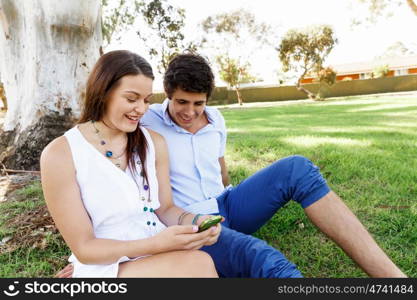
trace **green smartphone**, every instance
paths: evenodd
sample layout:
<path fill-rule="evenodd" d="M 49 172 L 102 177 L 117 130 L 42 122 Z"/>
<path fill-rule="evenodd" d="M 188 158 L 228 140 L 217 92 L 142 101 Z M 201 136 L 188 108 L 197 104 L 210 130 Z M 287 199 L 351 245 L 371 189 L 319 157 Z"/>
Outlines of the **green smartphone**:
<path fill-rule="evenodd" d="M 206 219 L 199 225 L 199 229 L 198 232 L 200 232 L 204 231 L 213 226 L 217 224 L 222 220 L 222 216 L 218 215 L 214 216 L 212 216 Z"/>

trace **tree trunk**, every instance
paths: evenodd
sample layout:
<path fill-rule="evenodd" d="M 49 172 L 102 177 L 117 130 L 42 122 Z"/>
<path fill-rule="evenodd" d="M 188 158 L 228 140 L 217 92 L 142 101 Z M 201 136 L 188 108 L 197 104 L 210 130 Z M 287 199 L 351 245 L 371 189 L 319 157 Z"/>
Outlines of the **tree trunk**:
<path fill-rule="evenodd" d="M 238 100 L 239 105 L 242 106 L 243 104 L 243 100 L 241 95 L 240 92 L 239 88 L 235 87 L 237 88 L 235 88 Z"/>
<path fill-rule="evenodd" d="M 296 87 L 298 90 L 304 93 L 309 97 L 307 98 L 314 100 L 316 99 L 316 95 L 313 93 L 309 91 L 303 87 L 301 86 L 301 82 L 303 78 L 301 77 L 297 82 Z"/>
<path fill-rule="evenodd" d="M 324 101 L 329 94 L 330 90 L 330 86 L 327 83 L 323 82 L 319 82 L 319 86 L 317 94 L 315 96 L 315 100 L 320 101 Z"/>
<path fill-rule="evenodd" d="M 1 81 L 1 77 L 0 80 L 0 98 L 2 101 L 2 110 L 6 110 L 7 112 L 7 100 L 4 89 L 3 84 Z"/>
<path fill-rule="evenodd" d="M 407 3 L 416 16 L 417 16 L 417 4 L 412 0 L 407 0 Z"/>
<path fill-rule="evenodd" d="M 99 48 L 102 42 L 101 33 L 101 11 L 100 0 L 78 0 L 66 1 L 44 0 L 0 0 L 0 72 L 8 100 L 8 109 L 1 134 L 0 148 L 1 152 L 0 161 L 10 168 L 17 169 L 39 169 L 39 155 L 46 144 L 72 126 L 74 122 L 79 116 L 80 103 L 84 95 L 85 84 L 89 72 L 99 56 Z"/>

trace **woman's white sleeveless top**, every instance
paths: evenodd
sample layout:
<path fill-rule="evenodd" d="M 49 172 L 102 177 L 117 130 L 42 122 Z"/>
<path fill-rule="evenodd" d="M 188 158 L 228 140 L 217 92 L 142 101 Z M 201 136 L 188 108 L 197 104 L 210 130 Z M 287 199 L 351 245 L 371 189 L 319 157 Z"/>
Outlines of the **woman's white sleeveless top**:
<path fill-rule="evenodd" d="M 158 187 L 155 165 L 155 148 L 149 133 L 145 128 L 140 128 L 145 135 L 148 145 L 146 161 L 146 168 L 149 184 L 146 191 L 143 182 L 143 178 L 140 174 L 142 169 L 139 156 L 135 153 L 136 172 L 132 172 L 129 167 L 124 171 L 117 167 L 91 144 L 87 141 L 77 127 L 73 127 L 64 134 L 69 144 L 71 151 L 76 173 L 76 179 L 79 186 L 82 201 L 90 217 L 96 238 L 100 238 L 120 240 L 135 240 L 151 237 L 165 228 L 153 211 L 159 208 Z M 74 272 L 73 277 L 117 277 L 119 263 L 130 260 L 138 259 L 139 257 L 134 258 L 122 257 L 115 263 L 107 265 L 87 265 L 80 263 L 73 253 L 69 259 L 74 265 Z"/>

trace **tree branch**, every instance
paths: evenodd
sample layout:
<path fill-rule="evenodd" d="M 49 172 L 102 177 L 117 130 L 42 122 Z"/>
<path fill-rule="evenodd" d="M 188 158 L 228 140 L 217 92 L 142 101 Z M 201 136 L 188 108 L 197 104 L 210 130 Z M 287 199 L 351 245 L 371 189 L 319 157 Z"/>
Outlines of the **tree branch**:
<path fill-rule="evenodd" d="M 10 173 L 20 173 L 31 174 L 40 175 L 40 171 L 21 170 L 17 170 L 9 169 L 2 168 L 1 171 L 7 174 Z"/>
<path fill-rule="evenodd" d="M 414 13 L 417 17 L 417 4 L 412 0 L 407 0 L 407 3 L 410 8 Z"/>

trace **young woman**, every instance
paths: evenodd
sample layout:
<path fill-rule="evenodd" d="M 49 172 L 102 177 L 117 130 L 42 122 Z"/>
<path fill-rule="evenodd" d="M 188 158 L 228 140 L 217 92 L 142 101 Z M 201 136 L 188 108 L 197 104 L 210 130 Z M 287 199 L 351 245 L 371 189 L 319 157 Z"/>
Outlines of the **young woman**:
<path fill-rule="evenodd" d="M 153 74 L 150 65 L 141 57 L 128 51 L 112 51 L 102 56 L 97 62 L 88 79 L 81 119 L 77 125 L 50 143 L 43 151 L 41 157 L 41 167 L 42 185 L 47 205 L 56 225 L 72 252 L 70 260 L 73 264 L 73 277 L 218 277 L 214 265 L 209 255 L 199 250 L 202 246 L 215 244 L 222 229 L 220 225 L 197 234 L 198 226 L 207 216 L 190 214 L 175 206 L 171 199 L 168 156 L 165 141 L 161 136 L 140 126 L 140 119 L 148 108 L 152 92 Z"/>

